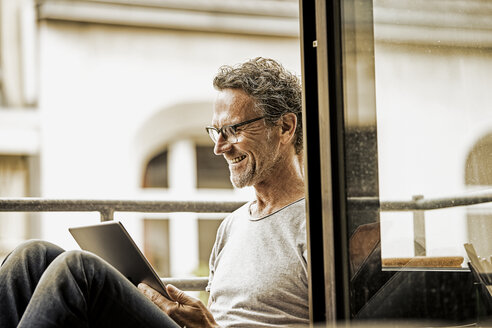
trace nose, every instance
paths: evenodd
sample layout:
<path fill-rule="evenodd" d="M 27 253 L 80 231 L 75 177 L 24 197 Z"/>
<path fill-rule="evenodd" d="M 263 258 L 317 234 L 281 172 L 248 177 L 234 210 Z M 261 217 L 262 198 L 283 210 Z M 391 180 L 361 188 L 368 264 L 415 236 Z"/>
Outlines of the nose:
<path fill-rule="evenodd" d="M 223 136 L 222 133 L 220 133 L 214 147 L 214 154 L 217 155 L 221 155 L 226 152 L 230 150 L 232 146 Z"/>

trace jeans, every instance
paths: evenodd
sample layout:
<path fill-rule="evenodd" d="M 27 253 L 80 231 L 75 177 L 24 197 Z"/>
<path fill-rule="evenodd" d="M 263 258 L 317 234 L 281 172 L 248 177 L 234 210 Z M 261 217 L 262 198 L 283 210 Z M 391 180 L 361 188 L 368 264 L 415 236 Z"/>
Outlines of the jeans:
<path fill-rule="evenodd" d="M 90 253 L 82 251 L 65 251 L 57 246 L 43 241 L 29 241 L 19 246 L 9 255 L 0 268 L 0 327 L 168 327 L 180 327 L 147 298 L 129 281 L 115 269 L 102 259 Z"/>

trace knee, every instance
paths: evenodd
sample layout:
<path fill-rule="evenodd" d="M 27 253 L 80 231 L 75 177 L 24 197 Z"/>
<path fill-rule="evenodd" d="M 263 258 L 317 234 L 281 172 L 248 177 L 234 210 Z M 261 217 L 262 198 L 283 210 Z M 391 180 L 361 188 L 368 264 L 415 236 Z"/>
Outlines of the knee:
<path fill-rule="evenodd" d="M 59 256 L 56 260 L 57 264 L 62 264 L 66 266 L 71 267 L 78 265 L 81 261 L 81 258 L 85 256 L 85 252 L 78 250 L 71 250 L 65 252 Z"/>
<path fill-rule="evenodd" d="M 102 259 L 96 255 L 90 252 L 81 250 L 69 250 L 71 251 L 66 251 L 55 260 L 60 263 L 60 261 L 64 265 L 72 268 L 79 267 L 86 269 L 96 268 L 100 269 L 105 266 L 106 262 Z"/>
<path fill-rule="evenodd" d="M 21 247 L 25 247 L 24 248 L 26 254 L 35 256 L 38 258 L 45 258 L 49 262 L 53 261 L 57 256 L 64 252 L 62 248 L 52 243 L 42 240 L 29 240 L 24 243 Z"/>
<path fill-rule="evenodd" d="M 25 261 L 30 259 L 34 259 L 38 261 L 42 259 L 46 259 L 49 263 L 50 262 L 61 253 L 65 250 L 52 243 L 46 241 L 40 240 L 29 240 L 22 243 L 13 250 L 6 258 L 3 262 L 7 261 L 11 257 Z"/>
<path fill-rule="evenodd" d="M 104 261 L 100 258 L 90 252 L 78 250 L 71 250 L 63 253 L 57 257 L 53 264 L 54 270 L 58 271 L 57 275 L 63 272 L 69 273 L 75 277 L 81 276 L 80 277 L 88 278 L 92 276 L 97 272 L 102 273 L 104 270 Z"/>
<path fill-rule="evenodd" d="M 47 241 L 41 240 L 34 239 L 23 242 L 17 247 L 30 252 L 35 252 L 40 250 L 44 251 L 57 250 L 62 250 L 61 248 L 54 244 Z"/>

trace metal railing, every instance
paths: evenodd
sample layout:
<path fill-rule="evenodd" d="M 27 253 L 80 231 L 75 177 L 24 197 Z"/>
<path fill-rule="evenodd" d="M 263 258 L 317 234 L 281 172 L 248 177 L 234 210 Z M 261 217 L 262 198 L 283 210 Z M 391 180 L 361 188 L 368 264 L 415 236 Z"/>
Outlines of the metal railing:
<path fill-rule="evenodd" d="M 379 207 L 380 211 L 385 212 L 402 212 L 400 211 L 433 210 L 455 207 L 475 205 L 485 203 L 492 202 L 492 192 L 488 192 L 486 193 L 481 193 L 452 197 L 426 199 L 421 195 L 413 196 L 412 200 L 402 201 L 381 201 L 377 198 L 369 197 L 348 198 L 348 205 L 357 208 Z"/>
<path fill-rule="evenodd" d="M 166 213 L 190 212 L 195 213 L 230 213 L 241 206 L 246 202 L 234 201 L 227 201 L 223 202 L 213 201 L 167 201 L 145 200 L 121 200 L 59 199 L 37 198 L 26 197 L 24 198 L 0 198 L 0 212 L 99 212 L 101 221 L 109 221 L 114 219 L 114 212 Z M 171 283 L 182 290 L 189 291 L 203 291 L 207 285 L 208 281 L 208 277 L 197 277 L 193 278 L 161 278 L 166 284 Z"/>
<path fill-rule="evenodd" d="M 0 211 L 7 212 L 99 212 L 101 216 L 101 221 L 108 221 L 113 220 L 114 212 L 131 212 L 154 213 L 186 212 L 201 213 L 230 213 L 245 203 L 244 202 L 232 201 L 225 202 L 209 201 L 166 201 L 144 200 L 101 200 L 79 199 L 60 199 L 32 198 L 29 197 L 25 198 L 0 198 Z"/>
<path fill-rule="evenodd" d="M 425 211 L 465 206 L 475 205 L 492 202 L 492 192 L 484 192 L 452 197 L 425 199 L 423 195 L 413 195 L 412 200 L 404 201 L 379 201 L 375 198 L 364 197 L 358 198 L 353 198 L 348 200 L 349 206 L 362 209 L 367 208 L 377 208 L 382 212 L 412 212 L 413 216 L 414 246 L 414 252 L 415 256 L 426 256 L 425 221 Z"/>
<path fill-rule="evenodd" d="M 214 213 L 230 213 L 245 203 L 240 201 L 174 201 L 152 200 L 117 200 L 63 199 L 35 198 L 30 197 L 16 198 L 0 197 L 0 212 L 100 212 L 102 222 L 112 220 L 114 212 L 166 213 L 175 212 Z M 454 197 L 427 199 L 420 195 L 414 196 L 412 200 L 402 201 L 381 201 L 375 197 L 355 197 L 347 199 L 349 207 L 360 209 L 374 208 L 384 212 L 423 211 L 480 204 L 492 202 L 492 192 Z"/>
<path fill-rule="evenodd" d="M 114 212 L 170 213 L 184 212 L 203 213 L 230 213 L 245 203 L 238 201 L 228 201 L 224 202 L 212 201 L 171 201 L 149 200 L 101 200 L 79 199 L 60 199 L 28 198 L 0 198 L 0 212 L 100 212 L 101 221 L 113 220 Z M 426 199 L 422 196 L 418 195 L 407 201 L 381 201 L 377 198 L 369 197 L 348 198 L 348 206 L 357 209 L 374 209 L 383 212 L 413 212 L 415 236 L 425 236 L 425 220 L 424 211 L 463 206 L 468 206 L 492 202 L 492 192 L 444 198 Z M 186 279 L 174 278 L 162 278 L 167 283 L 171 283 L 184 290 L 204 290 L 207 283 L 207 278 L 190 278 Z M 420 238 L 419 243 L 425 247 L 425 239 Z M 415 255 L 425 255 L 425 252 Z"/>

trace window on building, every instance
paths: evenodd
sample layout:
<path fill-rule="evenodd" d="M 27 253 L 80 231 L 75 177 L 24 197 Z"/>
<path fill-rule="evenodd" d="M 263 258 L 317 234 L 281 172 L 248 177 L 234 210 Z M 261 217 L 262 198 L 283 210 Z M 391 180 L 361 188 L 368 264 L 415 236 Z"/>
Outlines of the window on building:
<path fill-rule="evenodd" d="M 206 272 L 208 272 L 208 265 L 210 255 L 215 241 L 217 230 L 221 223 L 223 219 L 198 219 L 199 244 L 199 259 L 200 267 L 204 267 L 207 269 Z"/>
<path fill-rule="evenodd" d="M 170 277 L 170 254 L 169 231 L 169 219 L 144 219 L 144 251 L 145 255 L 149 261 L 156 270 L 159 276 L 164 277 Z"/>
<path fill-rule="evenodd" d="M 473 147 L 466 161 L 466 165 L 465 182 L 467 186 L 492 186 L 492 133 L 479 140 Z"/>
<path fill-rule="evenodd" d="M 0 155 L 0 197 L 25 197 L 29 195 L 29 188 L 28 159 L 23 156 L 16 156 Z M 4 213 L 0 213 L 0 259 L 4 256 L 22 241 L 27 238 L 28 233 L 27 218 L 27 214 L 22 212 Z"/>
<path fill-rule="evenodd" d="M 4 104 L 3 86 L 3 77 L 1 67 L 0 70 L 0 106 L 3 106 Z"/>
<path fill-rule="evenodd" d="M 212 145 L 194 144 L 190 142 L 190 147 L 195 150 L 196 164 L 196 185 L 190 184 L 190 198 L 193 192 L 200 189 L 205 189 L 213 195 L 215 191 L 221 193 L 225 190 L 233 191 L 229 176 L 229 170 L 222 156 L 215 156 Z M 171 272 L 170 254 L 174 254 L 169 236 L 170 222 L 173 218 L 167 219 L 144 219 L 144 252 L 160 276 L 170 276 Z M 212 218 L 196 215 L 194 219 L 189 221 L 196 225 L 198 232 L 197 241 L 199 266 L 194 270 L 194 274 L 202 276 L 208 275 L 208 264 L 211 251 L 215 241 L 216 233 L 223 218 Z M 142 184 L 144 188 L 170 188 L 169 183 L 168 169 L 176 159 L 169 156 L 179 156 L 179 152 L 177 153 L 166 149 L 153 156 L 146 165 Z M 178 171 L 178 174 L 192 174 L 185 170 L 185 172 Z"/>
<path fill-rule="evenodd" d="M 465 183 L 471 190 L 492 188 L 492 133 L 480 139 L 473 147 L 466 161 L 465 172 Z M 467 208 L 467 226 L 469 242 L 473 244 L 478 254 L 482 255 L 492 255 L 492 241 L 490 237 L 492 233 L 492 213 L 490 206 L 485 205 Z"/>
<path fill-rule="evenodd" d="M 144 235 L 144 253 L 148 260 L 154 267 L 159 275 L 164 277 L 170 275 L 170 254 L 169 231 L 169 219 L 143 219 Z M 164 150 L 157 154 L 150 159 L 145 168 L 142 184 L 142 188 L 168 188 L 168 151 Z"/>
<path fill-rule="evenodd" d="M 222 156 L 215 155 L 213 151 L 213 146 L 205 146 L 197 145 L 196 148 L 197 188 L 214 188 L 231 189 L 232 187 L 229 176 L 229 172 L 227 164 Z"/>
<path fill-rule="evenodd" d="M 166 149 L 153 157 L 148 163 L 145 170 L 143 181 L 143 188 L 168 188 L 168 153 Z"/>
<path fill-rule="evenodd" d="M 196 145 L 197 189 L 232 189 L 233 187 L 230 181 L 229 170 L 226 162 L 222 156 L 218 156 L 214 154 L 212 145 Z M 200 275 L 208 275 L 208 265 L 210 254 L 214 244 L 218 227 L 222 221 L 221 219 L 198 218 L 198 225 L 199 269 L 197 273 Z"/>

